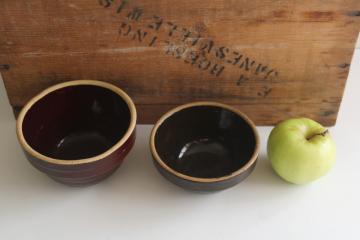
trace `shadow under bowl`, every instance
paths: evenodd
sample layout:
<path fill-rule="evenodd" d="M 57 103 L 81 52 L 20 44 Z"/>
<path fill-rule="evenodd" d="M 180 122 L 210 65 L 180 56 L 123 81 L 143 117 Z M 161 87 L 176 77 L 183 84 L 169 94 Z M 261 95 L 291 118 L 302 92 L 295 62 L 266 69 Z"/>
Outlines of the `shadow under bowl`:
<path fill-rule="evenodd" d="M 255 166 L 259 151 L 259 137 L 255 126 L 249 118 L 238 110 L 232 107 L 223 104 L 212 102 L 196 102 L 177 107 L 165 114 L 156 124 L 153 129 L 151 134 L 150 145 L 155 165 L 160 173 L 167 179 L 173 183 L 186 189 L 198 191 L 214 191 L 226 189 L 235 185 L 247 177 L 252 171 Z"/>
<path fill-rule="evenodd" d="M 68 185 L 86 185 L 95 183 L 107 177 L 117 169 L 134 144 L 136 120 L 137 116 L 134 104 L 128 95 L 120 89 L 111 84 L 99 81 L 89 80 L 78 80 L 58 84 L 43 91 L 28 102 L 19 114 L 17 121 L 17 133 L 19 141 L 28 159 L 32 165 L 55 180 Z"/>

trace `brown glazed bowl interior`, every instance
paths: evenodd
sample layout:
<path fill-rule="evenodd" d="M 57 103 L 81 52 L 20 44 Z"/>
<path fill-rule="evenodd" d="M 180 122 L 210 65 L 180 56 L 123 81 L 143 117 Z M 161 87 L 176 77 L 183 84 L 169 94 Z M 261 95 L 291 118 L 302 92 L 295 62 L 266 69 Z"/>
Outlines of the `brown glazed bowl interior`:
<path fill-rule="evenodd" d="M 162 174 L 169 180 L 182 187 L 193 190 L 208 191 L 225 189 L 234 185 L 246 177 L 252 170 L 255 165 L 259 150 L 259 139 L 258 134 L 254 125 L 248 117 L 236 109 L 223 104 L 212 102 L 197 102 L 178 107 L 165 114 L 157 123 L 152 132 L 150 143 L 155 165 Z"/>
<path fill-rule="evenodd" d="M 40 170 L 59 181 L 70 184 L 79 185 L 94 182 L 107 176 L 119 166 L 123 157 L 131 148 L 135 137 L 134 133 L 136 122 L 136 112 L 134 104 L 127 94 L 115 86 L 104 82 L 89 80 L 77 80 L 56 85 L 47 89 L 29 101 L 22 110 L 17 121 L 17 132 L 20 143 L 32 164 Z"/>

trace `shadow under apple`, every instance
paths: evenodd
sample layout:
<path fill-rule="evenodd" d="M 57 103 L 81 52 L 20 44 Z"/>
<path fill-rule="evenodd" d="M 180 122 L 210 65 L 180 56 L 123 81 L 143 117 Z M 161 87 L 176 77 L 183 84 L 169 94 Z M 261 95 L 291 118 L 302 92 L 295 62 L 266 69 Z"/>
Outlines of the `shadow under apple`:
<path fill-rule="evenodd" d="M 293 186 L 293 184 L 291 184 L 285 181 L 278 176 L 272 168 L 270 161 L 267 158 L 266 154 L 260 154 L 257 161 L 257 164 L 252 174 L 250 175 L 246 181 L 246 184 L 263 185 L 271 187 L 286 187 Z"/>

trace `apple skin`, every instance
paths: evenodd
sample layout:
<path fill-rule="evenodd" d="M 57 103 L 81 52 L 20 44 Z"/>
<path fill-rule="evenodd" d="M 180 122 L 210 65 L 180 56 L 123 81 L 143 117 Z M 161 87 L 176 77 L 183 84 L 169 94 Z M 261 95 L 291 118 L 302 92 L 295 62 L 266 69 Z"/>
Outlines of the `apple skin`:
<path fill-rule="evenodd" d="M 273 168 L 278 175 L 288 182 L 296 184 L 305 184 L 313 181 L 325 175 L 332 168 L 335 163 L 336 148 L 335 143 L 330 135 L 328 130 L 318 123 L 308 118 L 297 118 L 283 121 L 276 126 L 272 131 L 268 139 L 267 148 L 268 157 L 271 162 Z"/>

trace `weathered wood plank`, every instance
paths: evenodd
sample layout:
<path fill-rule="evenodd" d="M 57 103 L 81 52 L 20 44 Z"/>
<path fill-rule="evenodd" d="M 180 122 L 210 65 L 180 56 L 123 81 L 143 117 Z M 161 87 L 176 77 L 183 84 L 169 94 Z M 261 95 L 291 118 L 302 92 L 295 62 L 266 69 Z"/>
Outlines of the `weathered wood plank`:
<path fill-rule="evenodd" d="M 260 125 L 274 124 L 285 118 L 295 116 L 309 116 L 327 125 L 334 125 L 341 101 L 357 36 L 360 29 L 360 0 L 317 0 L 311 1 L 289 0 L 249 0 L 228 1 L 222 0 L 200 1 L 180 1 L 162 0 L 156 1 L 134 0 L 130 1 L 110 0 L 45 1 L 3 0 L 0 4 L 0 67 L 11 104 L 15 107 L 19 107 L 41 90 L 56 83 L 76 79 L 96 79 L 111 82 L 123 88 L 133 97 L 139 109 L 140 122 L 151 123 L 170 107 L 191 101 L 208 100 L 219 101 L 237 106 L 249 115 Z"/>

